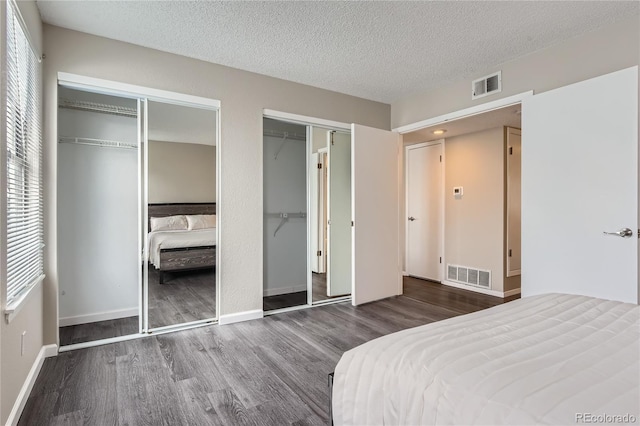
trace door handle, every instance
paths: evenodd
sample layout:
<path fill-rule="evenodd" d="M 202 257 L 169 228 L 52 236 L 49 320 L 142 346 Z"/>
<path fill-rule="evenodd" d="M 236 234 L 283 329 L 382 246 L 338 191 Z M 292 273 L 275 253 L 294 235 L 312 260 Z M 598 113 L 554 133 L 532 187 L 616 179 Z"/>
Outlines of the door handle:
<path fill-rule="evenodd" d="M 410 221 L 414 221 L 417 219 L 413 217 L 409 217 L 408 220 Z"/>
<path fill-rule="evenodd" d="M 603 232 L 604 235 L 608 235 L 617 236 L 624 238 L 629 238 L 633 236 L 633 232 L 631 229 L 627 228 L 623 228 L 619 230 L 614 232 Z"/>

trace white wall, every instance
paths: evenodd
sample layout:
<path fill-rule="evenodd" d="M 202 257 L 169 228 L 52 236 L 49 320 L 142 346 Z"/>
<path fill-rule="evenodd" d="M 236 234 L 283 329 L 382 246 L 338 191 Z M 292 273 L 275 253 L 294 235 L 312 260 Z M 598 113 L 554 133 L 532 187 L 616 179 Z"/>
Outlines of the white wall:
<path fill-rule="evenodd" d="M 149 163 L 148 192 L 149 203 L 185 203 L 216 202 L 216 146 L 189 143 L 149 141 L 149 148 L 148 159 Z"/>
<path fill-rule="evenodd" d="M 58 276 L 55 246 L 58 236 L 55 230 L 57 202 L 56 185 L 58 171 L 56 167 L 56 77 L 60 71 L 221 100 L 221 139 L 218 152 L 221 169 L 218 176 L 221 192 L 217 194 L 220 243 L 218 271 L 221 285 L 220 294 L 221 316 L 262 308 L 263 288 L 263 200 L 262 191 L 263 161 L 262 115 L 266 108 L 344 122 L 356 122 L 370 126 L 389 129 L 390 110 L 388 105 L 226 67 L 51 26 L 45 25 L 45 123 L 45 206 L 46 274 L 44 301 L 45 317 L 45 340 L 54 343 L 57 338 L 56 320 L 57 316 Z"/>
<path fill-rule="evenodd" d="M 307 219 L 292 218 L 280 228 L 274 237 L 274 233 L 280 223 L 281 218 L 264 218 L 264 296 L 307 290 Z M 282 139 L 269 136 L 264 136 L 264 213 L 294 213 L 307 211 L 306 175 L 306 141 L 290 140 L 282 144 Z M 276 160 L 275 155 L 282 145 Z M 304 128 L 300 133 L 304 133 Z"/>
<path fill-rule="evenodd" d="M 11 322 L 7 323 L 4 318 L 0 318 L 0 424 L 5 424 L 22 386 L 25 382 L 43 344 L 43 285 L 34 289 L 32 295 L 24 304 Z M 42 24 L 34 1 L 18 1 L 18 6 L 27 25 L 31 38 L 40 51 L 42 47 Z M 5 148 L 6 114 L 3 106 L 0 113 L 1 141 L 0 151 L 1 175 L 5 176 L 6 165 Z M 1 251 L 4 252 L 6 245 L 6 235 L 4 231 L 6 224 L 6 215 L 5 196 L 0 196 L 0 231 Z M 6 20 L 6 10 L 7 2 L 3 1 L 0 4 L 0 30 L 3 36 L 0 45 L 0 59 L 5 57 L 4 27 Z M 0 264 L 1 282 L 5 283 L 6 260 L 3 255 Z M 5 306 L 6 296 L 6 288 L 3 283 L 0 292 L 0 300 L 1 306 Z M 5 97 L 6 91 L 3 85 L 0 94 L 0 105 L 6 105 Z M 3 81 L 6 66 L 3 59 L 0 68 Z M 25 352 L 21 354 L 21 342 L 24 331 Z M 51 319 L 55 328 L 56 319 Z"/>
<path fill-rule="evenodd" d="M 500 127 L 488 130 L 446 139 L 445 146 L 445 263 L 488 270 L 492 273 L 492 290 L 503 291 L 504 279 L 504 172 L 504 129 Z M 464 189 L 462 199 L 454 199 L 453 188 L 461 185 Z"/>
<path fill-rule="evenodd" d="M 58 223 L 59 312 L 61 326 L 94 321 L 99 314 L 114 318 L 136 315 L 138 308 L 138 165 L 138 154 L 136 149 L 108 148 L 74 144 L 58 144 Z M 137 119 L 82 111 L 63 109 L 58 112 L 60 135 L 87 137 L 135 143 L 137 136 Z"/>

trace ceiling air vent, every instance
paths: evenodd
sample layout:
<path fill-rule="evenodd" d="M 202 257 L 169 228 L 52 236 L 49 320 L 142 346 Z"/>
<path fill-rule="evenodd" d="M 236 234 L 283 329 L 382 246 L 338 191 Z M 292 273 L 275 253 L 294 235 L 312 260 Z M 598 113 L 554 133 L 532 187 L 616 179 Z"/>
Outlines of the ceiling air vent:
<path fill-rule="evenodd" d="M 473 81 L 472 84 L 472 100 L 480 98 L 489 95 L 489 94 L 501 92 L 501 70 L 495 73 Z"/>

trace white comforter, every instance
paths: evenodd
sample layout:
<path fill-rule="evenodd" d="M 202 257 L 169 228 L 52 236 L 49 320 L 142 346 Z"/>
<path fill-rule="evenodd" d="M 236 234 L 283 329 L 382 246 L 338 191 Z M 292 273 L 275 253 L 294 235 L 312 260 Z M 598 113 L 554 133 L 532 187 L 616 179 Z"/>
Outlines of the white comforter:
<path fill-rule="evenodd" d="M 474 313 L 406 330 L 373 340 L 345 353 L 334 371 L 333 412 L 335 425 L 354 424 L 360 425 L 481 424 L 576 424 L 580 415 L 632 415 L 639 422 L 640 332 L 640 306 L 575 295 L 551 294 L 526 298 Z"/>
<path fill-rule="evenodd" d="M 156 231 L 148 233 L 149 247 L 149 260 L 157 269 L 160 265 L 160 249 L 211 246 L 216 245 L 216 228 L 203 229 L 186 231 Z"/>

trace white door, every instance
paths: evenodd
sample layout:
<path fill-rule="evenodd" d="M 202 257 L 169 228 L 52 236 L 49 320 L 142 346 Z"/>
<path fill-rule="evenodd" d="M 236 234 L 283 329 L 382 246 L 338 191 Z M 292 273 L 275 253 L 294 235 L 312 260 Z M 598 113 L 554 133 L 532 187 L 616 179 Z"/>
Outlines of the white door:
<path fill-rule="evenodd" d="M 507 207 L 506 215 L 507 225 L 507 244 L 506 263 L 507 267 L 506 276 L 509 277 L 516 276 L 521 274 L 521 129 L 508 128 L 507 133 Z"/>
<path fill-rule="evenodd" d="M 522 103 L 522 296 L 551 292 L 579 294 L 636 303 L 638 298 L 638 66 L 529 97 Z M 627 227 L 633 235 L 626 238 L 602 233 L 618 231 Z"/>
<path fill-rule="evenodd" d="M 348 295 L 351 291 L 351 159 L 351 139 L 348 133 L 330 132 L 330 140 L 328 154 L 328 185 L 329 189 L 328 196 L 328 244 L 328 250 L 329 254 L 327 276 L 327 296 L 332 297 L 343 295 Z"/>
<path fill-rule="evenodd" d="M 441 281 L 442 239 L 443 194 L 442 165 L 443 146 L 441 142 L 415 145 L 406 147 L 406 248 L 406 271 L 408 275 L 434 280 Z"/>
<path fill-rule="evenodd" d="M 401 177 L 399 170 L 399 134 L 387 131 L 352 124 L 352 211 L 354 224 L 353 229 L 353 275 L 352 302 L 354 306 L 402 293 L 399 248 L 399 184 Z"/>

